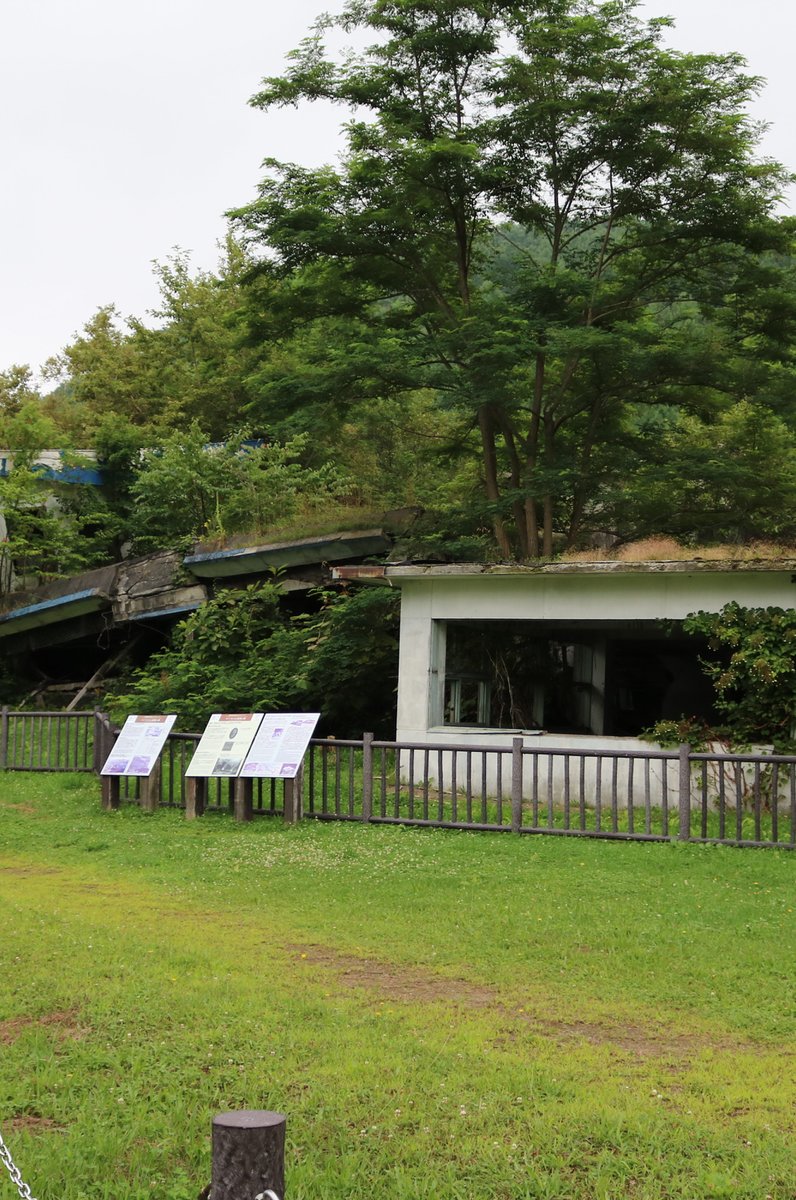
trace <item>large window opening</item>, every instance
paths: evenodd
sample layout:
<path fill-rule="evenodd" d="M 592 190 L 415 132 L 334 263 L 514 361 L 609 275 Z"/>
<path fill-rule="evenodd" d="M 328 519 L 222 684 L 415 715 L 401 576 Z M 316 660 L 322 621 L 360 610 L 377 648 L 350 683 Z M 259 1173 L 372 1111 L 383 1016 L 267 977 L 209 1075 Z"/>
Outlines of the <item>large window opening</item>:
<path fill-rule="evenodd" d="M 658 720 L 688 717 L 714 718 L 711 688 L 698 666 L 698 642 L 676 630 L 665 630 L 650 623 L 570 623 L 565 626 L 552 622 L 450 621 L 446 625 L 442 723 L 446 725 L 635 737 Z"/>

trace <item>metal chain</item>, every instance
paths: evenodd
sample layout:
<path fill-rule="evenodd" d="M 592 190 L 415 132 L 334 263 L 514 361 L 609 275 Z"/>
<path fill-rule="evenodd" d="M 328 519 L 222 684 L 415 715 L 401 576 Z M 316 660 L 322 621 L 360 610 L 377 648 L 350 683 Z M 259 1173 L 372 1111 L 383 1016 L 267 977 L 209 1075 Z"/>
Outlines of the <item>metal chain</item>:
<path fill-rule="evenodd" d="M 3 1163 L 10 1177 L 12 1182 L 16 1187 L 21 1200 L 34 1200 L 29 1187 L 24 1182 L 16 1165 L 0 1133 L 0 1159 Z"/>

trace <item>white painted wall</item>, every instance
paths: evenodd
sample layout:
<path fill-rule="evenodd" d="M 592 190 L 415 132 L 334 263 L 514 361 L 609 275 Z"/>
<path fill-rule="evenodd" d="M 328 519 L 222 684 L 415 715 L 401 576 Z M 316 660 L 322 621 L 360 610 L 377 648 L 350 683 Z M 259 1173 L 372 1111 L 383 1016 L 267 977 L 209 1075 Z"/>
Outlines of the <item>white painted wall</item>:
<path fill-rule="evenodd" d="M 441 701 L 444 666 L 444 627 L 434 623 L 452 620 L 528 620 L 629 621 L 666 619 L 681 620 L 697 610 L 718 611 L 731 600 L 748 607 L 796 607 L 796 585 L 791 567 L 762 568 L 749 565 L 716 568 L 714 564 L 650 564 L 643 566 L 611 563 L 604 570 L 590 564 L 579 570 L 571 564 L 513 571 L 506 568 L 482 572 L 468 568 L 386 568 L 388 582 L 400 585 L 402 594 L 397 727 L 397 740 L 438 744 L 489 743 L 511 745 L 511 731 L 441 727 Z M 548 735 L 533 738 L 525 742 L 541 746 L 632 748 L 640 745 L 635 738 L 603 738 Z"/>

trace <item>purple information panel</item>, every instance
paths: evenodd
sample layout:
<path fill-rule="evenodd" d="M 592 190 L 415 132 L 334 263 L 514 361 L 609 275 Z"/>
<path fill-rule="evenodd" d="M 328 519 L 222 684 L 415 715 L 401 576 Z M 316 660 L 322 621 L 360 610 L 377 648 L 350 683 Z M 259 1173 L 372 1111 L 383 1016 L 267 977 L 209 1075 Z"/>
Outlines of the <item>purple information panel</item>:
<path fill-rule="evenodd" d="M 101 775 L 149 777 L 160 755 L 176 719 L 176 715 L 133 715 L 128 717 L 101 771 Z"/>
<path fill-rule="evenodd" d="M 265 714 L 240 772 L 241 777 L 294 778 L 298 772 L 321 713 L 289 713 L 285 714 Z"/>

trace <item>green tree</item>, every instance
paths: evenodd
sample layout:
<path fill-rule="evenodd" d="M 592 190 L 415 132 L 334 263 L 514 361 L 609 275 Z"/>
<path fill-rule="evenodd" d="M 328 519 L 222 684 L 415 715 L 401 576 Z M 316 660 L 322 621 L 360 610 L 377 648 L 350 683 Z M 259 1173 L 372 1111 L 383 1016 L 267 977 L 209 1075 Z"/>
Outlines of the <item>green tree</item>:
<path fill-rule="evenodd" d="M 301 458 L 307 439 L 299 436 L 284 444 L 247 444 L 242 433 L 221 443 L 211 443 L 205 432 L 195 422 L 184 431 L 167 434 L 158 445 L 143 451 L 141 465 L 130 491 L 135 513 L 135 546 L 142 552 L 170 545 L 181 545 L 201 537 L 213 538 L 241 532 L 264 533 L 276 522 L 322 506 L 349 491 L 350 484 L 331 462 L 313 468 L 303 466 Z"/>
<path fill-rule="evenodd" d="M 57 431 L 55 425 L 43 412 L 37 400 L 28 400 L 17 410 L 0 416 L 0 431 L 5 449 L 9 451 L 11 459 L 16 467 L 30 468 L 43 449 L 57 447 Z"/>
<path fill-rule="evenodd" d="M 63 512 L 57 507 L 52 489 L 44 485 L 35 467 L 18 462 L 6 477 L 0 477 L 0 505 L 7 531 L 0 556 L 0 592 L 5 593 L 17 587 L 34 587 L 58 577 L 77 573 L 88 565 L 87 550 L 79 522 L 73 515 Z"/>
<path fill-rule="evenodd" d="M 650 314 L 689 301 L 710 309 L 743 290 L 749 250 L 777 242 L 770 211 L 785 178 L 779 166 L 754 160 L 757 130 L 744 111 L 760 82 L 746 75 L 738 55 L 690 55 L 666 49 L 660 39 L 667 20 L 640 21 L 628 0 L 515 0 L 350 0 L 341 17 L 325 23 L 376 39 L 368 48 L 332 61 L 323 50 L 324 24 L 294 53 L 284 76 L 268 79 L 252 103 L 261 108 L 326 99 L 346 107 L 348 149 L 340 167 L 311 170 L 271 161 L 257 200 L 236 215 L 252 243 L 270 248 L 263 275 L 283 274 L 277 303 L 318 322 L 342 314 L 355 332 L 346 365 L 366 386 L 376 372 L 379 390 L 432 388 L 479 438 L 483 486 L 500 552 L 523 557 L 553 553 L 556 532 L 572 545 L 599 507 L 602 482 L 622 468 L 613 446 L 628 403 L 672 404 L 681 369 L 652 381 L 644 368 L 663 333 Z M 496 238 L 515 244 L 511 269 L 495 277 Z"/>
<path fill-rule="evenodd" d="M 47 365 L 47 376 L 62 383 L 50 402 L 54 413 L 68 428 L 80 430 L 84 439 L 90 439 L 106 417 L 124 415 L 125 419 L 142 428 L 175 429 L 193 420 L 202 424 L 212 438 L 221 438 L 241 423 L 241 409 L 246 399 L 246 376 L 261 350 L 245 345 L 244 328 L 239 315 L 242 277 L 248 265 L 244 253 L 231 238 L 226 241 L 217 272 L 191 272 L 189 256 L 179 251 L 154 268 L 160 294 L 159 307 L 150 314 L 154 323 L 133 316 L 123 320 L 114 305 L 100 308 L 86 324 L 81 334 Z"/>
<path fill-rule="evenodd" d="M 38 391 L 34 384 L 33 373 L 29 365 L 13 365 L 5 371 L 0 371 L 0 417 L 13 416 L 19 413 L 21 409 L 40 399 Z"/>
<path fill-rule="evenodd" d="M 152 420 L 158 411 L 158 399 L 136 341 L 124 328 L 118 311 L 112 304 L 100 308 L 84 326 L 81 334 L 58 355 L 49 360 L 44 370 L 50 380 L 69 383 L 61 395 L 61 406 L 69 410 L 66 420 L 72 428 L 78 428 L 83 438 L 89 438 L 98 422 L 106 415 L 121 414 L 138 424 L 145 424 Z"/>
<path fill-rule="evenodd" d="M 716 692 L 716 707 L 725 720 L 724 734 L 738 746 L 770 741 L 780 752 L 791 753 L 796 742 L 796 610 L 775 608 L 748 609 L 733 602 L 724 606 L 720 613 L 698 612 L 689 616 L 682 625 L 686 632 L 707 638 L 710 655 L 702 660 L 702 665 Z"/>
<path fill-rule="evenodd" d="M 769 538 L 786 542 L 796 539 L 796 436 L 783 420 L 761 404 L 743 400 L 722 411 L 710 422 L 682 413 L 667 424 L 645 431 L 645 452 L 630 482 L 610 499 L 606 498 L 606 507 L 613 505 L 615 528 L 630 539 L 662 531 L 687 540 L 742 543 Z"/>

